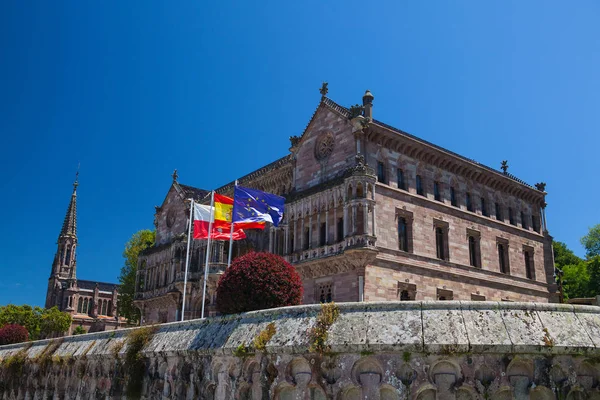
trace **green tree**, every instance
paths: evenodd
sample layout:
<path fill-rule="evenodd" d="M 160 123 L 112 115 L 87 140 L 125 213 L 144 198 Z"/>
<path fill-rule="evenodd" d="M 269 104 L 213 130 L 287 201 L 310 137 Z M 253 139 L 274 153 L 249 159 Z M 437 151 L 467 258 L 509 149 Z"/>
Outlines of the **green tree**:
<path fill-rule="evenodd" d="M 86 332 L 82 325 L 80 325 L 76 327 L 73 332 L 72 335 L 76 335 L 85 334 Z"/>
<path fill-rule="evenodd" d="M 583 261 L 582 259 L 574 254 L 572 250 L 568 249 L 566 244 L 562 242 L 554 241 L 552 245 L 553 247 L 555 266 L 561 270 L 566 265 L 575 265 Z"/>
<path fill-rule="evenodd" d="M 590 296 L 595 296 L 600 295 L 600 256 L 596 256 L 589 260 L 588 259 L 587 267 L 588 273 L 590 277 L 589 288 Z"/>
<path fill-rule="evenodd" d="M 564 274 L 563 279 L 564 284 L 563 289 L 565 300 L 576 298 L 589 297 L 591 296 L 590 287 L 590 275 L 588 271 L 588 264 L 583 260 L 576 264 L 565 265 L 562 269 Z"/>
<path fill-rule="evenodd" d="M 600 256 L 600 223 L 588 229 L 588 234 L 587 234 L 581 238 L 581 243 L 586 250 L 586 255 L 588 259 L 598 256 Z"/>
<path fill-rule="evenodd" d="M 61 311 L 56 306 L 44 310 L 41 316 L 40 329 L 41 336 L 46 338 L 51 337 L 62 336 L 69 328 L 72 322 L 72 318 L 71 315 Z"/>
<path fill-rule="evenodd" d="M 24 326 L 29 331 L 29 338 L 33 340 L 62 334 L 68 330 L 71 323 L 71 316 L 64 312 L 59 311 L 57 307 L 49 309 L 44 309 L 40 307 L 32 307 L 28 305 L 17 306 L 11 304 L 0 307 L 0 327 L 9 324 L 16 324 Z"/>
<path fill-rule="evenodd" d="M 125 317 L 130 322 L 135 322 L 139 321 L 140 315 L 139 311 L 133 304 L 135 289 L 135 285 L 138 261 L 138 257 L 141 251 L 154 245 L 155 241 L 156 232 L 148 230 L 140 230 L 134 234 L 126 244 L 123 254 L 125 261 L 124 265 L 121 269 L 121 273 L 119 279 L 119 290 L 118 309 L 119 315 Z"/>

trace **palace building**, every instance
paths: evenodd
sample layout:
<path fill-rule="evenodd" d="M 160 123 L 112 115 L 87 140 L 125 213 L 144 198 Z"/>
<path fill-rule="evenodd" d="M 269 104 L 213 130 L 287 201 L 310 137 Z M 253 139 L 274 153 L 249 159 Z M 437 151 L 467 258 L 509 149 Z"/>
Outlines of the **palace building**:
<path fill-rule="evenodd" d="M 319 104 L 302 135 L 290 137 L 291 147 L 283 157 L 239 179 L 239 184 L 286 197 L 285 218 L 278 228 L 270 226 L 263 231 L 247 230 L 247 239 L 234 243 L 234 256 L 253 250 L 268 251 L 284 256 L 297 269 L 304 282 L 304 303 L 403 300 L 473 300 L 557 302 L 551 239 L 545 221 L 545 184 L 529 185 L 509 173 L 507 163 L 498 171 L 374 119 L 373 95 L 367 90 L 361 106 L 344 107 L 327 98 L 327 87 L 324 83 Z M 180 320 L 189 216 L 189 200 L 208 202 L 208 191 L 180 184 L 176 171 L 167 195 L 155 212 L 156 245 L 140 255 L 135 302 L 142 312 L 144 324 Z M 202 285 L 206 241 L 192 241 L 185 319 L 198 318 L 202 303 Z M 215 296 L 217 282 L 226 265 L 229 242 L 214 241 L 209 268 L 207 305 L 208 315 L 216 315 Z M 231 197 L 233 182 L 216 190 Z"/>
<path fill-rule="evenodd" d="M 125 325 L 125 319 L 117 317 L 117 309 L 118 293 L 117 284 L 98 282 L 78 279 L 76 274 L 77 264 L 76 250 L 78 245 L 77 228 L 77 194 L 78 180 L 76 179 L 73 185 L 73 190 L 65 218 L 57 242 L 57 249 L 50 274 L 45 304 L 46 309 L 57 305 L 59 310 L 69 313 L 72 317 L 72 323 L 68 333 L 69 335 L 77 326 L 81 326 L 88 332 L 112 330 Z"/>

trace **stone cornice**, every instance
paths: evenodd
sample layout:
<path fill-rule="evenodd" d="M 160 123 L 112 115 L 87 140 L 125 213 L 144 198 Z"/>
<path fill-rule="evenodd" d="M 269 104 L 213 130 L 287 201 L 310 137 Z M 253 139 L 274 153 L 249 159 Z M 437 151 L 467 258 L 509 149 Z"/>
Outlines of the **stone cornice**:
<path fill-rule="evenodd" d="M 367 140 L 381 145 L 386 148 L 396 151 L 409 157 L 437 167 L 454 174 L 462 176 L 469 180 L 502 192 L 521 198 L 526 201 L 543 206 L 545 193 L 538 190 L 510 174 L 504 174 L 477 162 L 466 158 L 420 139 L 378 121 L 374 121 L 367 130 Z"/>

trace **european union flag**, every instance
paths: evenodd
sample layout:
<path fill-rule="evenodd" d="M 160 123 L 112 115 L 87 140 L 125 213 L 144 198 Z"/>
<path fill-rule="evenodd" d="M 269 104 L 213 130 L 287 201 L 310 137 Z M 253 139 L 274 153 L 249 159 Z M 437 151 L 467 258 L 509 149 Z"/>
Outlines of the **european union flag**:
<path fill-rule="evenodd" d="M 254 189 L 247 188 L 239 186 L 235 186 L 234 193 L 233 218 L 233 222 L 243 228 L 264 228 L 264 222 L 271 222 L 274 226 L 278 226 L 283 217 L 285 199 L 280 196 Z"/>

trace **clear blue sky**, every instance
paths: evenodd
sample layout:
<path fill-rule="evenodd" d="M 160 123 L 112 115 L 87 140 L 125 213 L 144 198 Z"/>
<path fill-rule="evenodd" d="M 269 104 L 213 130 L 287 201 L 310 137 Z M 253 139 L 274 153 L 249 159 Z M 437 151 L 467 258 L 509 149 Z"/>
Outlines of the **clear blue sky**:
<path fill-rule="evenodd" d="M 359 103 L 366 88 L 373 92 L 375 118 L 495 168 L 506 158 L 511 172 L 529 183 L 547 181 L 549 232 L 583 256 L 579 240 L 589 226 L 600 223 L 597 159 L 600 146 L 600 2 L 583 0 L 573 3 L 558 1 L 320 2 L 158 2 L 0 1 L 0 208 L 3 212 L 0 234 L 0 303 L 43 304 L 57 237 L 70 197 L 76 166 L 81 163 L 78 205 L 79 223 L 78 278 L 117 282 L 124 244 L 137 229 L 152 228 L 154 206 L 161 203 L 169 187 L 173 168 L 179 169 L 180 182 L 211 190 L 288 153 L 288 136 L 301 134 L 318 103 L 321 81 L 329 81 L 329 97 L 344 105 Z"/>

